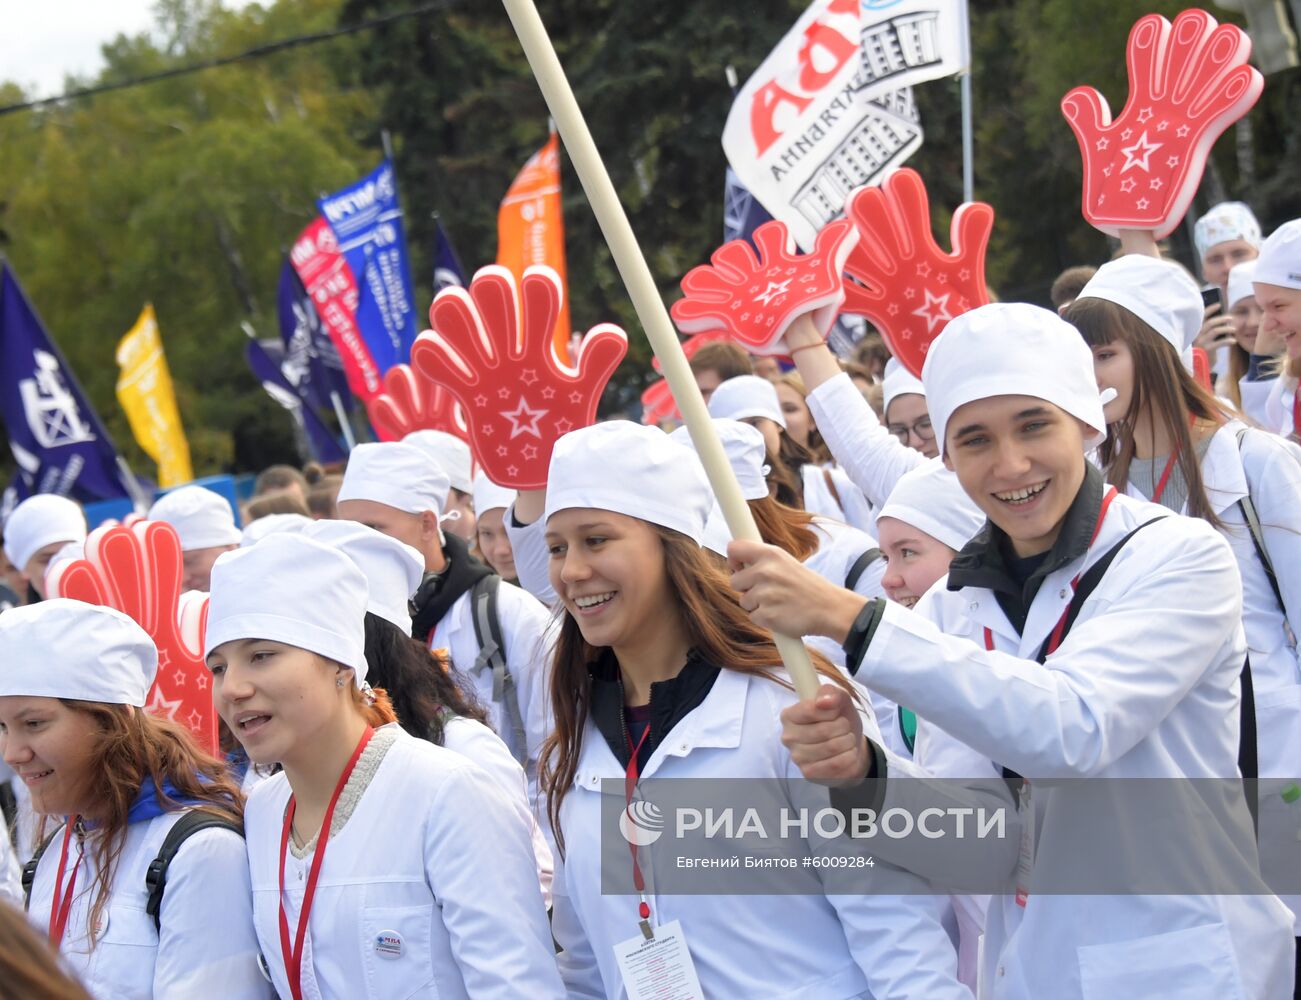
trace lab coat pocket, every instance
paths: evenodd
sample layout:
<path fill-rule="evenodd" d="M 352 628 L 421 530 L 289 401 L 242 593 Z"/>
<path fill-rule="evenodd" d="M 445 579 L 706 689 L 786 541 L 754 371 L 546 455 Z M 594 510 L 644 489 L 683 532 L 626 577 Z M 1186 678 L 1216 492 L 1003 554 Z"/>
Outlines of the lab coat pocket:
<path fill-rule="evenodd" d="M 432 970 L 432 922 L 434 918 L 434 908 L 432 904 L 409 907 L 367 907 L 362 912 L 363 957 L 366 973 L 368 997 L 402 1000 L 418 996 L 424 1000 L 436 1000 L 438 993 Z"/>
<path fill-rule="evenodd" d="M 109 987 L 112 996 L 124 1000 L 145 999 L 153 996 L 153 979 L 159 938 L 152 918 L 142 910 L 124 906 L 108 906 L 101 919 L 101 929 L 93 960 L 93 979 L 102 987 Z"/>
<path fill-rule="evenodd" d="M 1283 686 L 1255 690 L 1255 701 L 1259 773 L 1262 778 L 1280 778 L 1301 782 L 1301 684 L 1289 684 Z"/>
<path fill-rule="evenodd" d="M 1237 960 L 1227 928 L 1221 922 L 1123 941 L 1079 947 L 1077 951 L 1083 1000 L 1114 1000 L 1118 997 L 1161 997 L 1165 1000 L 1241 1000 L 1243 993 Z"/>

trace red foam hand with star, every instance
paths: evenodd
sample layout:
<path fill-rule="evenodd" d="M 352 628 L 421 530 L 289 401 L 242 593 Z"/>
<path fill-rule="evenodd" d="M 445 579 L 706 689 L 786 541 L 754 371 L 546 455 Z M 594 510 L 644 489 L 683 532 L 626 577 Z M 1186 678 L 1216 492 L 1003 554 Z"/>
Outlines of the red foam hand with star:
<path fill-rule="evenodd" d="M 824 338 L 829 332 L 844 301 L 842 270 L 859 237 L 850 222 L 843 219 L 830 222 L 818 234 L 810 254 L 795 253 L 786 225 L 778 220 L 764 223 L 753 232 L 754 247 L 744 239 L 733 240 L 711 254 L 711 263 L 693 268 L 680 282 L 685 297 L 672 305 L 671 315 L 679 330 L 685 333 L 703 333 L 722 329 L 751 354 L 776 357 L 787 353 L 783 338 L 791 324 L 806 315 Z"/>
<path fill-rule="evenodd" d="M 1263 76 L 1247 63 L 1251 48 L 1250 38 L 1238 26 L 1218 24 L 1205 10 L 1188 10 L 1178 15 L 1172 24 L 1156 13 L 1142 18 L 1132 28 L 1127 49 L 1129 96 L 1121 115 L 1113 122 L 1107 100 L 1093 87 L 1076 87 L 1062 99 L 1062 110 L 1077 138 L 1084 164 L 1082 206 L 1084 218 L 1094 227 L 1113 236 L 1124 230 L 1153 231 L 1158 240 L 1168 235 L 1180 224 L 1198 187 L 1213 144 L 1226 129 L 1250 110 L 1263 90 Z"/>
<path fill-rule="evenodd" d="M 655 426 L 664 421 L 680 420 L 681 416 L 667 380 L 659 379 L 644 390 L 641 396 L 643 410 L 642 423 L 649 426 Z M 690 360 L 705 344 L 733 340 L 726 330 L 715 330 L 692 336 L 681 345 L 686 358 Z M 658 358 L 652 358 L 652 367 L 659 373 L 663 370 Z"/>
<path fill-rule="evenodd" d="M 952 318 L 989 302 L 985 278 L 985 254 L 994 219 L 993 207 L 978 201 L 961 205 L 954 214 L 949 232 L 953 251 L 944 253 L 933 237 L 928 194 L 920 175 L 906 167 L 893 173 L 881 186 L 859 188 L 847 201 L 846 213 L 859 232 L 859 243 L 847 262 L 844 311 L 866 317 L 881 331 L 895 357 L 918 378 L 929 346 Z"/>
<path fill-rule="evenodd" d="M 429 310 L 432 329 L 419 335 L 412 349 L 412 366 L 423 376 L 444 386 L 466 411 L 472 449 L 489 479 L 501 486 L 521 490 L 544 488 L 554 442 L 566 433 L 592 423 L 605 385 L 628 349 L 625 332 L 610 323 L 593 327 L 582 340 L 573 366 L 562 362 L 556 353 L 553 332 L 564 292 L 557 272 L 546 266 L 530 266 L 518 282 L 508 269 L 492 264 L 477 271 L 468 289 L 450 286 L 439 293 Z"/>
<path fill-rule="evenodd" d="M 179 538 L 174 528 L 165 522 L 134 520 L 128 525 L 103 526 L 87 536 L 84 559 L 61 562 L 52 569 L 46 583 L 52 595 L 115 608 L 132 618 L 152 638 L 158 650 L 158 670 L 146 706 L 151 713 L 186 726 L 202 746 L 214 753 L 218 750 L 217 723 L 208 670 L 202 658 L 201 625 L 206 613 L 207 595 L 182 592 L 182 556 Z"/>
<path fill-rule="evenodd" d="M 381 441 L 400 441 L 408 434 L 421 430 L 436 430 L 449 433 L 469 443 L 468 427 L 464 412 L 446 388 L 418 373 L 407 364 L 393 366 L 384 376 L 382 392 L 366 403 L 368 415 Z"/>

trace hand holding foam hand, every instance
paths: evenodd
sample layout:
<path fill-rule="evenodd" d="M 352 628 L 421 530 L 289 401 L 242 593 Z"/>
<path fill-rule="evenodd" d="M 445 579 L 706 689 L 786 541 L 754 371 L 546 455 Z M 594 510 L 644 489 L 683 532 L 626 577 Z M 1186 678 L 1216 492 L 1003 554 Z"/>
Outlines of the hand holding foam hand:
<path fill-rule="evenodd" d="M 747 241 L 741 238 L 727 243 L 711 254 L 711 263 L 693 268 L 680 283 L 686 297 L 673 304 L 671 312 L 675 324 L 684 333 L 694 334 L 723 329 L 752 355 L 779 356 L 787 353 L 783 338 L 789 326 L 807 315 L 820 335 L 825 339 L 844 301 L 842 270 L 859 237 L 848 220 L 835 220 L 819 231 L 812 252 L 801 255 L 788 249 L 793 246 L 785 223 L 770 221 L 755 229 L 753 240 L 759 256 Z"/>
<path fill-rule="evenodd" d="M 1157 13 L 1142 17 L 1132 28 L 1127 47 L 1129 98 L 1119 118 L 1113 122 L 1107 100 L 1093 87 L 1077 87 L 1062 98 L 1062 110 L 1076 136 L 1084 164 L 1082 211 L 1087 221 L 1102 232 L 1118 237 L 1122 230 L 1152 230 L 1158 240 L 1170 234 L 1181 222 L 1198 186 L 1215 139 L 1252 108 L 1263 88 L 1262 74 L 1247 64 L 1251 48 L 1250 38 L 1235 25 L 1220 25 L 1205 11 L 1193 9 L 1177 15 L 1173 25 Z"/>
<path fill-rule="evenodd" d="M 406 365 L 396 365 L 385 374 L 382 392 L 366 403 L 368 415 L 381 441 L 399 441 L 412 432 L 422 430 L 437 430 L 451 434 L 469 443 L 468 426 L 464 412 L 447 390 Z"/>
<path fill-rule="evenodd" d="M 627 335 L 613 324 L 600 324 L 589 331 L 580 345 L 575 367 L 562 363 L 556 354 L 553 333 L 563 294 L 561 281 L 553 268 L 530 266 L 519 283 L 508 269 L 493 265 L 478 270 L 468 289 L 450 286 L 439 293 L 429 310 L 432 329 L 419 335 L 412 349 L 412 366 L 426 378 L 443 385 L 466 411 L 472 448 L 489 479 L 501 486 L 519 490 L 544 489 L 553 445 L 561 435 L 593 423 L 601 394 L 627 350 Z"/>
<path fill-rule="evenodd" d="M 206 750 L 218 752 L 217 719 L 212 696 L 210 675 L 202 656 L 202 627 L 208 603 L 207 594 L 181 592 L 182 554 L 176 530 L 167 522 L 135 520 L 126 525 L 106 525 L 89 534 L 85 546 L 85 558 L 60 563 L 52 568 L 46 582 L 50 595 L 114 608 L 130 616 L 153 640 L 158 649 L 158 671 L 146 706 L 151 713 L 186 726 Z"/>
<path fill-rule="evenodd" d="M 952 318 L 990 302 L 985 281 L 985 255 L 995 215 L 991 206 L 977 202 L 962 204 L 954 214 L 951 226 L 952 253 L 945 253 L 933 238 L 928 195 L 920 175 L 907 167 L 892 173 L 880 187 L 863 187 L 852 193 L 845 209 L 861 237 L 845 268 L 852 280 L 846 282 L 844 311 L 864 316 L 881 331 L 893 353 L 907 369 L 919 378 L 929 345 Z"/>

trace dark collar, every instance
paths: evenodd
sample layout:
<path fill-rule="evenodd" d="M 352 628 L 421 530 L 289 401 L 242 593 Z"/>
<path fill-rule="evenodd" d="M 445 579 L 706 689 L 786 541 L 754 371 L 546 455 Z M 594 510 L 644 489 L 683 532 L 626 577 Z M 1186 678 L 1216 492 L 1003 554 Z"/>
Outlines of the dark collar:
<path fill-rule="evenodd" d="M 471 555 L 467 543 L 458 536 L 447 533 L 444 543 L 444 552 L 447 562 L 445 569 L 438 574 L 426 573 L 419 588 L 410 603 L 413 614 L 413 637 L 424 643 L 455 601 L 480 579 L 492 575 L 492 571 Z"/>
<path fill-rule="evenodd" d="M 1043 563 L 1031 575 L 1025 586 L 1025 594 L 1032 594 L 1046 576 L 1084 555 L 1092 540 L 1106 487 L 1102 474 L 1093 463 L 1086 460 L 1084 479 L 1076 496 L 1066 513 L 1061 531 Z M 1010 539 L 990 521 L 984 526 L 950 563 L 947 588 L 953 592 L 966 587 L 985 588 L 997 593 L 1019 595 L 1020 588 L 1007 568 L 1007 553 L 1011 550 Z"/>
<path fill-rule="evenodd" d="M 676 677 L 652 683 L 650 702 L 650 733 L 638 760 L 643 768 L 654 750 L 673 728 L 704 701 L 720 673 L 720 668 L 708 662 L 693 650 L 688 653 L 687 661 Z M 591 688 L 591 717 L 622 767 L 627 767 L 630 756 L 624 714 L 624 691 L 617 662 L 611 650 L 603 649 L 597 661 L 588 665 Z"/>

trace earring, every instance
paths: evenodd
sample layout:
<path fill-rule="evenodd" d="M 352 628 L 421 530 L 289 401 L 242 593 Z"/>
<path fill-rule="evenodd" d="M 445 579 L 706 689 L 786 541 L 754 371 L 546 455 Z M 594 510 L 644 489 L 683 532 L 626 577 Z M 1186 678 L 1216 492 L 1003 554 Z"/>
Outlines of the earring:
<path fill-rule="evenodd" d="M 341 677 L 336 680 L 336 687 L 342 688 L 345 684 L 346 679 Z"/>

